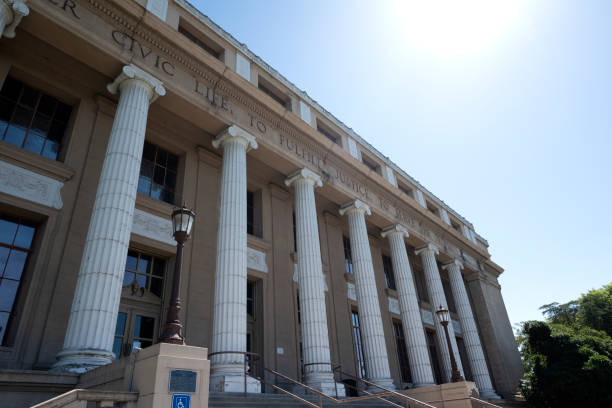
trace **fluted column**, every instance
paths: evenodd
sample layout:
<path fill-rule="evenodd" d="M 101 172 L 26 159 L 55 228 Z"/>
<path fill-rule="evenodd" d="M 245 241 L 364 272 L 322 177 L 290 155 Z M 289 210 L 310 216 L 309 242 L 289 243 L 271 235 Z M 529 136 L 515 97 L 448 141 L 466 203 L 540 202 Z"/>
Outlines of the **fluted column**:
<path fill-rule="evenodd" d="M 15 30 L 21 19 L 29 14 L 29 9 L 25 3 L 25 1 L 17 0 L 0 0 L 0 37 L 13 38 L 15 37 Z"/>
<path fill-rule="evenodd" d="M 285 180 L 286 186 L 294 186 L 295 196 L 296 244 L 298 277 L 300 288 L 300 299 L 302 343 L 304 366 L 304 382 L 308 385 L 328 394 L 333 394 L 335 390 L 334 378 L 331 369 L 331 362 L 326 308 L 320 244 L 314 191 L 314 187 L 322 187 L 321 177 L 309 169 L 304 168 L 292 174 Z"/>
<path fill-rule="evenodd" d="M 385 388 L 394 388 L 390 373 L 388 358 L 380 308 L 371 254 L 365 220 L 365 214 L 371 215 L 369 207 L 358 199 L 345 205 L 340 208 L 340 215 L 348 214 L 350 241 L 357 299 L 367 379 Z"/>
<path fill-rule="evenodd" d="M 123 67 L 122 72 L 107 88 L 112 93 L 120 93 L 118 104 L 101 173 L 80 267 L 63 349 L 57 356 L 56 370 L 81 372 L 113 361 L 112 346 L 129 243 L 149 106 L 157 97 L 166 94 L 161 82 L 149 74 L 131 65 Z"/>
<path fill-rule="evenodd" d="M 433 308 L 438 348 L 441 352 L 441 357 L 445 382 L 450 382 L 451 376 L 451 369 L 450 356 L 444 329 L 435 315 L 435 311 L 441 306 L 448 309 L 448 306 L 436 260 L 435 255 L 439 253 L 437 247 L 431 243 L 417 249 L 415 254 L 420 255 L 422 261 L 427 289 L 430 302 Z M 452 322 L 449 322 L 448 328 L 451 344 L 457 364 L 459 370 L 462 376 L 464 375 L 453 328 Z"/>
<path fill-rule="evenodd" d="M 408 237 L 408 231 L 401 225 L 394 225 L 382 231 L 382 238 L 388 237 L 391 251 L 391 257 L 396 284 L 401 316 L 413 383 L 415 387 L 434 385 L 435 381 L 429 357 L 428 350 L 413 278 L 405 246 L 404 237 Z"/>
<path fill-rule="evenodd" d="M 499 398 L 492 385 L 480 340 L 467 293 L 461 272 L 463 265 L 459 260 L 455 260 L 442 266 L 443 269 L 447 271 L 458 315 L 462 330 L 463 338 L 474 380 L 482 397 L 491 398 Z"/>
<path fill-rule="evenodd" d="M 211 353 L 228 351 L 237 352 L 246 352 L 247 316 L 246 312 L 247 288 L 247 177 L 246 154 L 249 149 L 255 149 L 259 146 L 253 136 L 237 126 L 230 126 L 213 141 L 214 148 L 223 148 L 223 156 L 221 180 L 217 242 L 212 342 Z M 243 354 L 219 354 L 211 356 L 211 389 L 217 391 L 243 391 Z"/>

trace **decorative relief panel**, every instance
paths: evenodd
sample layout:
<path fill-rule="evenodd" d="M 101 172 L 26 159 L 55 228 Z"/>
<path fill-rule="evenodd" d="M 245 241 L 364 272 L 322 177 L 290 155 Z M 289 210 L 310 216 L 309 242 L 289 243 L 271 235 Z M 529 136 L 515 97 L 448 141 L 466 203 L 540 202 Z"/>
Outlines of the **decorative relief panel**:
<path fill-rule="evenodd" d="M 421 313 L 422 321 L 425 323 L 433 326 L 434 324 L 434 318 L 433 313 L 429 310 L 424 309 L 420 309 Z"/>
<path fill-rule="evenodd" d="M 266 260 L 266 253 L 256 250 L 252 248 L 247 248 L 247 264 L 248 268 L 259 271 L 267 273 L 268 271 Z"/>
<path fill-rule="evenodd" d="M 388 303 L 389 311 L 392 313 L 400 315 L 400 309 L 398 299 L 392 297 L 388 297 Z"/>
<path fill-rule="evenodd" d="M 61 209 L 63 205 L 60 191 L 65 184 L 59 181 L 6 162 L 0 160 L 0 192 L 29 201 L 49 207 L 57 209 Z"/>
<path fill-rule="evenodd" d="M 132 233 L 157 241 L 165 243 L 170 245 L 175 246 L 176 242 L 173 237 L 173 232 L 171 220 L 154 215 L 139 209 L 135 209 L 134 212 L 132 228 Z"/>
<path fill-rule="evenodd" d="M 347 295 L 348 299 L 350 299 L 354 301 L 356 301 L 356 291 L 355 284 L 350 282 L 347 282 Z"/>

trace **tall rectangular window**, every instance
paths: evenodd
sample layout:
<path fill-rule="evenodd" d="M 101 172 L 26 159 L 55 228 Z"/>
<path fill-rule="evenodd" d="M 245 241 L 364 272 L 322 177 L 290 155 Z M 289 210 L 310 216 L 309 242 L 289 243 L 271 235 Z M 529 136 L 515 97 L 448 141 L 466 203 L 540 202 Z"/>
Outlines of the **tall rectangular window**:
<path fill-rule="evenodd" d="M 397 350 L 401 376 L 403 382 L 408 383 L 412 382 L 411 377 L 409 362 L 406 346 L 403 330 L 402 324 L 398 321 L 393 321 L 393 327 Z"/>
<path fill-rule="evenodd" d="M 345 259 L 345 269 L 347 274 L 353 275 L 354 273 L 353 269 L 352 256 L 350 244 L 350 239 L 345 236 L 343 236 L 344 255 Z"/>
<path fill-rule="evenodd" d="M 161 200 L 174 205 L 178 163 L 178 156 L 171 153 L 151 143 L 145 141 L 138 185 L 138 192 L 155 199 Z"/>
<path fill-rule="evenodd" d="M 57 160 L 61 144 L 72 110 L 70 106 L 49 95 L 28 86 L 9 76 L 5 80 L 0 93 L 0 139 L 19 147 L 53 160 Z"/>
<path fill-rule="evenodd" d="M 435 380 L 436 380 L 436 384 L 441 384 L 443 383 L 441 367 L 439 363 L 435 336 L 435 332 L 430 330 L 426 330 L 426 340 L 429 352 L 430 360 L 431 364 L 433 368 Z"/>
<path fill-rule="evenodd" d="M 393 267 L 392 265 L 392 261 L 390 257 L 385 255 L 382 255 L 383 266 L 384 272 L 385 277 L 386 287 L 393 290 L 396 290 L 396 285 L 394 275 Z"/>
<path fill-rule="evenodd" d="M 32 251 L 32 245 L 36 229 L 34 226 L 18 218 L 9 217 L 0 215 L 0 344 L 9 346 L 13 344 L 12 327 L 16 302 L 18 297 L 24 271 L 28 260 Z"/>
<path fill-rule="evenodd" d="M 363 352 L 362 338 L 360 330 L 360 325 L 358 312 L 354 310 L 351 313 L 351 320 L 353 335 L 354 345 L 355 359 L 357 366 L 357 375 L 361 378 L 366 378 L 366 373 L 365 362 Z"/>
<path fill-rule="evenodd" d="M 255 230 L 254 226 L 255 220 L 254 193 L 251 191 L 247 191 L 247 233 L 253 236 Z"/>

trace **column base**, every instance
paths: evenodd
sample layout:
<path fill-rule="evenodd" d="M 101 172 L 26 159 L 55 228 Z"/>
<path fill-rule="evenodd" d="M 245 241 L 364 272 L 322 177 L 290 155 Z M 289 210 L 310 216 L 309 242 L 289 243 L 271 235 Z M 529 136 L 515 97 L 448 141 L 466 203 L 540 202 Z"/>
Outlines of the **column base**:
<path fill-rule="evenodd" d="M 335 382 L 331 373 L 324 374 L 314 375 L 310 378 L 306 378 L 304 382 L 307 386 L 311 387 L 321 392 L 326 395 L 335 397 L 337 392 L 338 397 L 345 397 L 346 395 L 345 388 L 344 384 Z M 304 388 L 298 386 L 295 388 L 300 388 L 303 392 Z"/>
<path fill-rule="evenodd" d="M 211 374 L 210 381 L 210 392 L 238 392 L 257 393 L 261 393 L 261 383 L 253 377 L 246 376 L 246 390 L 245 387 L 245 376 L 242 374 Z"/>
<path fill-rule="evenodd" d="M 101 366 L 109 364 L 114 360 L 114 354 L 108 351 L 100 350 L 84 349 L 86 350 L 64 350 L 57 354 L 57 361 L 50 371 L 53 372 L 67 372 L 81 374 Z"/>
<path fill-rule="evenodd" d="M 369 379 L 367 380 L 379 386 L 393 391 L 397 389 L 396 388 L 394 384 L 392 379 L 388 378 L 386 379 L 378 379 L 376 380 L 372 379 L 372 380 Z M 378 393 L 383 392 L 381 389 L 373 386 L 367 386 L 365 391 L 372 393 Z"/>
<path fill-rule="evenodd" d="M 501 397 L 492 389 L 488 390 L 484 390 L 480 391 L 479 389 L 480 398 L 487 399 L 501 399 Z"/>

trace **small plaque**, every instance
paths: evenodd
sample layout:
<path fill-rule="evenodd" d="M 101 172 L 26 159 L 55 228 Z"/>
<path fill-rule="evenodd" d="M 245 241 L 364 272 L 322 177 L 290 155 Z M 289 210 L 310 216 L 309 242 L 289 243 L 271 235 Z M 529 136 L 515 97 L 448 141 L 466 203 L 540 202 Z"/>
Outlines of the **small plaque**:
<path fill-rule="evenodd" d="M 173 394 L 172 397 L 172 408 L 190 408 L 190 397 L 192 397 L 188 394 Z"/>
<path fill-rule="evenodd" d="M 197 376 L 197 372 L 193 371 L 185 370 L 171 370 L 170 373 L 169 388 L 169 392 L 196 393 Z"/>

